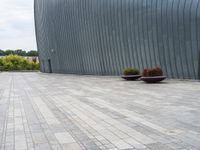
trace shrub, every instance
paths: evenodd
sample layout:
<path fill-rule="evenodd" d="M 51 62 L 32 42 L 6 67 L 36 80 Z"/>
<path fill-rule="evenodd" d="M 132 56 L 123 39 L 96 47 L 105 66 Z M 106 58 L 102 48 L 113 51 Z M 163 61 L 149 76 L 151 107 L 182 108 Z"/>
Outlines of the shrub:
<path fill-rule="evenodd" d="M 3 71 L 21 70 L 39 70 L 39 63 L 31 61 L 28 60 L 23 57 L 16 55 L 10 55 L 0 58 L 0 70 Z"/>
<path fill-rule="evenodd" d="M 153 76 L 163 76 L 163 72 L 161 68 L 157 67 L 158 68 L 153 68 L 149 69 L 149 68 L 144 69 L 143 74 L 144 77 Z"/>
<path fill-rule="evenodd" d="M 125 70 L 124 68 L 123 74 L 126 75 L 139 75 L 140 73 L 141 72 L 137 69 L 133 68 L 126 68 Z"/>

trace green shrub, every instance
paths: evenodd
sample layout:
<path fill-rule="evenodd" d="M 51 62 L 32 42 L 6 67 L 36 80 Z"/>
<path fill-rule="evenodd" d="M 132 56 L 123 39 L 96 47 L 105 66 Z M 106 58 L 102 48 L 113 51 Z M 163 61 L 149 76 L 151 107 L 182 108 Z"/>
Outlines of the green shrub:
<path fill-rule="evenodd" d="M 155 76 L 163 76 L 163 72 L 161 68 L 157 67 L 158 68 L 153 68 L 149 69 L 149 68 L 144 69 L 143 74 L 144 77 Z"/>
<path fill-rule="evenodd" d="M 40 68 L 40 64 L 38 63 L 33 63 L 33 70 L 39 70 Z"/>
<path fill-rule="evenodd" d="M 39 70 L 39 66 L 40 67 L 38 62 L 36 62 L 30 61 L 26 59 L 23 57 L 16 55 L 7 55 L 9 56 L 1 57 L 0 60 L 0 70 L 2 71 L 6 71 L 21 70 Z"/>
<path fill-rule="evenodd" d="M 3 59 L 0 59 L 0 71 L 4 70 L 3 69 Z"/>
<path fill-rule="evenodd" d="M 126 68 L 125 70 L 124 68 L 123 74 L 126 75 L 139 75 L 140 73 L 141 72 L 137 69 L 133 68 Z"/>

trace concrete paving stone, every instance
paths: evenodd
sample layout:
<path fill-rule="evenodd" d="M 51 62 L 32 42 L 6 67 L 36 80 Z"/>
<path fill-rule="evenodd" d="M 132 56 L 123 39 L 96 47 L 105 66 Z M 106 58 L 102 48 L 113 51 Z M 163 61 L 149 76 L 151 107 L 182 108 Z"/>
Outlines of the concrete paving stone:
<path fill-rule="evenodd" d="M 167 145 L 167 146 L 173 149 L 184 149 L 185 147 L 181 144 L 183 143 L 170 143 L 165 145 Z"/>
<path fill-rule="evenodd" d="M 40 132 L 42 133 L 35 132 L 37 133 L 32 133 L 32 136 L 34 143 L 38 144 L 43 143 L 47 143 L 47 139 L 44 134 L 45 133 Z"/>
<path fill-rule="evenodd" d="M 7 145 L 6 145 L 4 149 L 7 150 L 11 150 L 15 149 L 14 146 L 15 145 L 9 145 L 11 144 Z"/>
<path fill-rule="evenodd" d="M 94 143 L 99 146 L 103 145 L 101 142 L 97 141 Z"/>
<path fill-rule="evenodd" d="M 14 142 L 14 135 L 13 137 L 14 133 L 13 135 L 6 135 L 6 143 L 10 142 L 10 143 Z"/>
<path fill-rule="evenodd" d="M 67 144 L 62 144 L 62 146 L 63 150 L 82 150 L 80 146 L 76 143 L 69 143 Z"/>
<path fill-rule="evenodd" d="M 15 150 L 23 150 L 27 149 L 27 144 L 24 142 L 15 142 Z"/>
<path fill-rule="evenodd" d="M 86 147 L 87 150 L 102 150 L 100 148 L 96 146 L 91 146 L 93 147 Z"/>
<path fill-rule="evenodd" d="M 36 144 L 35 146 L 35 150 L 51 150 L 51 148 L 48 143 L 39 143 L 41 144 Z"/>
<path fill-rule="evenodd" d="M 74 143 L 75 141 L 73 137 L 67 132 L 63 132 L 59 133 L 55 133 L 55 136 L 60 144 Z"/>
<path fill-rule="evenodd" d="M 98 147 L 102 150 L 105 149 L 103 150 L 107 149 L 109 148 L 107 148 L 103 145 L 102 145 Z"/>
<path fill-rule="evenodd" d="M 90 140 L 86 141 L 81 141 L 81 142 L 84 146 L 88 148 L 89 147 L 95 147 L 96 145 L 94 141 Z"/>
<path fill-rule="evenodd" d="M 34 146 L 35 145 L 31 142 L 27 142 L 28 148 L 33 148 Z"/>
<path fill-rule="evenodd" d="M 89 141 L 91 139 L 83 133 L 82 134 L 74 135 L 76 136 L 78 140 L 83 141 Z"/>
<path fill-rule="evenodd" d="M 129 144 L 121 140 L 117 140 L 119 141 L 112 141 L 111 143 L 119 149 L 122 150 L 126 149 L 130 149 L 134 147 Z"/>
<path fill-rule="evenodd" d="M 144 144 L 140 143 L 134 139 L 133 138 L 129 138 L 127 139 L 122 139 L 125 141 L 129 144 L 133 146 L 134 148 L 138 149 L 142 149 L 147 148 Z"/>
<path fill-rule="evenodd" d="M 57 144 L 56 145 L 52 144 L 51 145 L 52 150 L 62 150 L 61 146 Z"/>
<path fill-rule="evenodd" d="M 107 144 L 103 146 L 107 147 L 105 148 L 111 149 L 115 148 L 115 146 L 111 144 Z"/>
<path fill-rule="evenodd" d="M 40 124 L 33 124 L 29 126 L 29 129 L 33 132 L 42 132 L 43 129 Z"/>
<path fill-rule="evenodd" d="M 155 143 L 153 144 L 148 144 L 147 147 L 151 148 L 149 149 L 158 150 L 170 150 L 173 148 L 168 147 L 170 146 L 164 145 L 161 143 Z"/>

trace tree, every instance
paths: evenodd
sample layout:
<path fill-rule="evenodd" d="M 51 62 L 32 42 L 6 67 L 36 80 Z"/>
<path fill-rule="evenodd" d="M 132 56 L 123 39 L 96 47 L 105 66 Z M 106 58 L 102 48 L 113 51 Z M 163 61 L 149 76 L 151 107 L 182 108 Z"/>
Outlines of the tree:
<path fill-rule="evenodd" d="M 21 56 L 26 56 L 26 51 L 24 51 L 20 49 L 19 50 L 15 50 L 14 53 L 15 54 Z"/>
<path fill-rule="evenodd" d="M 0 56 L 4 56 L 4 51 L 0 49 Z"/>
<path fill-rule="evenodd" d="M 13 50 L 1 50 L 0 48 L 0 56 L 6 56 L 11 54 L 16 55 L 23 56 L 27 56 L 34 57 L 32 56 L 37 57 L 38 56 L 38 52 L 36 50 L 32 50 L 27 52 L 21 49 Z"/>
<path fill-rule="evenodd" d="M 7 55 L 14 54 L 14 50 L 6 50 L 4 53 L 4 55 Z"/>
<path fill-rule="evenodd" d="M 38 52 L 34 50 L 32 50 L 26 53 L 28 54 L 25 56 L 38 56 Z"/>

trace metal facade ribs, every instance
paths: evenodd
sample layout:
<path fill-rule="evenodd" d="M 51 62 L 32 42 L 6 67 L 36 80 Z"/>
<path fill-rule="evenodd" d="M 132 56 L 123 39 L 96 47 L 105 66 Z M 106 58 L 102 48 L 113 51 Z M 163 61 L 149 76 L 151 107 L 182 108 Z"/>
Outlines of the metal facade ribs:
<path fill-rule="evenodd" d="M 168 77 L 173 78 L 184 78 L 199 79 L 200 73 L 200 0 L 35 0 L 35 17 L 36 33 L 38 48 L 40 54 L 41 66 L 41 71 L 46 72 L 52 71 L 58 73 L 92 74 L 101 75 L 120 75 L 123 68 L 130 67 L 135 67 L 141 70 L 148 67 L 160 66 Z"/>

